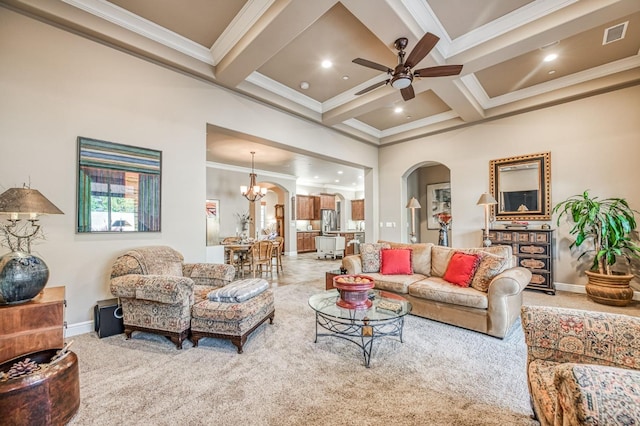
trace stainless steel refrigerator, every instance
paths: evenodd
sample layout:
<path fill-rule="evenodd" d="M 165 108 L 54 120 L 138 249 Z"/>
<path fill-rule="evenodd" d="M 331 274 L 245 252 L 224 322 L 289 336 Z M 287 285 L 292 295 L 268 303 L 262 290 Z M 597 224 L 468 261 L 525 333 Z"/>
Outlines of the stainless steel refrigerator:
<path fill-rule="evenodd" d="M 326 234 L 330 231 L 337 231 L 338 227 L 337 212 L 334 210 L 321 210 L 322 216 L 322 234 Z"/>

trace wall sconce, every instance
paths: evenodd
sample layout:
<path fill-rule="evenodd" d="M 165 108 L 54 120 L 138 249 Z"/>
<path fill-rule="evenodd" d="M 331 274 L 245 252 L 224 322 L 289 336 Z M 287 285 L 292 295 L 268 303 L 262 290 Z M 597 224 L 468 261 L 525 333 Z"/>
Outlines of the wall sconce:
<path fill-rule="evenodd" d="M 488 247 L 492 244 L 489 238 L 489 226 L 490 206 L 498 203 L 491 194 L 487 193 L 483 193 L 479 199 L 476 205 L 483 205 L 484 207 L 485 220 L 484 233 L 483 246 Z"/>
<path fill-rule="evenodd" d="M 417 239 L 415 231 L 415 209 L 417 209 L 421 208 L 421 206 L 418 201 L 415 197 L 412 197 L 409 201 L 406 207 L 406 208 L 411 209 L 411 227 L 410 240 L 412 243 L 416 243 Z"/>

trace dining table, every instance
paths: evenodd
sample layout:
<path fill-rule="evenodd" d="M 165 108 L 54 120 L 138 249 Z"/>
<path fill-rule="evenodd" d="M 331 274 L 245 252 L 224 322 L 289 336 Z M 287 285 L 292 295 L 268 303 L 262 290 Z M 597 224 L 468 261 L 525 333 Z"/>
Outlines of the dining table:
<path fill-rule="evenodd" d="M 248 259 L 249 253 L 253 244 L 248 242 L 246 243 L 239 242 L 237 243 L 223 244 L 225 252 L 225 258 L 227 263 L 231 264 L 236 267 L 238 275 L 244 276 L 244 265 Z M 237 259 L 234 258 L 237 254 Z"/>

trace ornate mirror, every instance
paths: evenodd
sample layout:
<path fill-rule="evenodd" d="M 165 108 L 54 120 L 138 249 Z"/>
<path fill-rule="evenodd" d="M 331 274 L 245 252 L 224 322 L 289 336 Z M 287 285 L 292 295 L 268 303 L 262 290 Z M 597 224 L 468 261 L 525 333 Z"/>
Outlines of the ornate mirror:
<path fill-rule="evenodd" d="M 497 221 L 532 220 L 537 221 L 550 220 L 550 152 L 533 154 L 494 160 L 490 160 L 490 185 L 492 194 L 497 201 L 497 205 L 493 205 L 493 213 Z"/>

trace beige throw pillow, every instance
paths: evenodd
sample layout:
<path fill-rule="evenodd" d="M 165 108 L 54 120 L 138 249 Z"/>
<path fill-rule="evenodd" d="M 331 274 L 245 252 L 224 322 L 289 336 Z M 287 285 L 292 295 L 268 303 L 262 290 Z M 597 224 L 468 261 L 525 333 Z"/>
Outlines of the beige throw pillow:
<path fill-rule="evenodd" d="M 390 248 L 390 245 L 387 243 L 361 243 L 360 246 L 360 251 L 362 263 L 362 273 L 377 273 L 380 271 L 381 261 L 381 249 L 386 248 Z"/>
<path fill-rule="evenodd" d="M 447 247 L 441 246 L 433 246 L 431 250 L 431 276 L 439 277 L 443 277 L 447 269 L 448 264 L 455 250 Z"/>
<path fill-rule="evenodd" d="M 507 258 L 488 253 L 482 253 L 482 259 L 476 271 L 470 286 L 479 291 L 487 292 L 490 284 L 494 277 L 507 269 L 509 263 Z"/>

